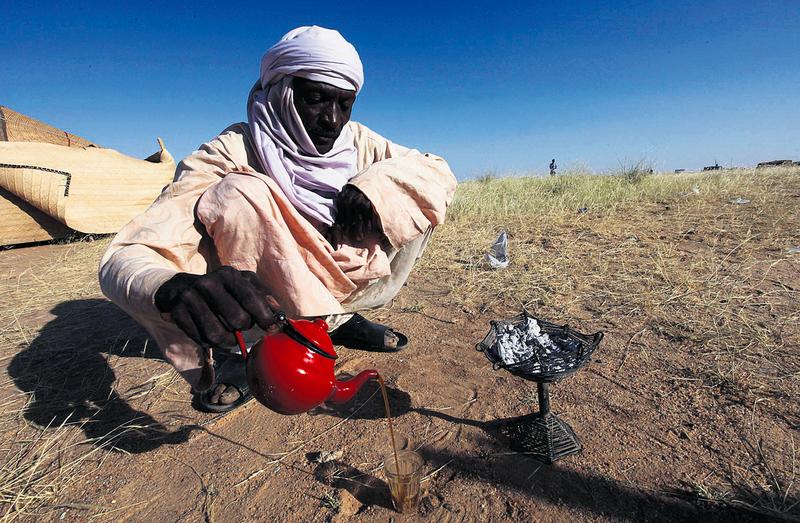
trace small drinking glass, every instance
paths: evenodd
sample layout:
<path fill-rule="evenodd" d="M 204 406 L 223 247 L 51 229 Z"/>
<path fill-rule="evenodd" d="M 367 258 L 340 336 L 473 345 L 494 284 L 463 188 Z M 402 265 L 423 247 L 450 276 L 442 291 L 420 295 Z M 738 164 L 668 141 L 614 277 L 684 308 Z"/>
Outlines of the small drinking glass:
<path fill-rule="evenodd" d="M 423 464 L 423 459 L 417 452 L 406 450 L 398 450 L 396 458 L 394 453 L 390 453 L 385 457 L 384 470 L 391 493 L 393 504 L 396 510 L 401 513 L 406 513 L 415 511 L 419 501 L 421 476 Z"/>

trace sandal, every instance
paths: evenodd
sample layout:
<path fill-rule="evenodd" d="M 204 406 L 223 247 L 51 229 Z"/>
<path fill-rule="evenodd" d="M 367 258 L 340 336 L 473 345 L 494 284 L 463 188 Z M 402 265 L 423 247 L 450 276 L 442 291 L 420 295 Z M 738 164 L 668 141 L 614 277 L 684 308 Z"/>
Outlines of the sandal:
<path fill-rule="evenodd" d="M 247 382 L 245 360 L 240 355 L 230 355 L 219 364 L 215 363 L 215 381 L 211 389 L 196 396 L 198 410 L 207 412 L 221 413 L 230 411 L 240 406 L 253 398 Z M 228 387 L 233 387 L 239 392 L 240 396 L 237 400 L 229 404 L 212 403 L 211 399 L 216 389 L 220 385 L 225 385 Z"/>
<path fill-rule="evenodd" d="M 407 336 L 388 327 L 371 321 L 356 313 L 352 318 L 330 333 L 331 341 L 336 345 L 344 346 L 348 348 L 382 352 L 396 352 L 407 348 L 409 341 Z M 387 346 L 385 342 L 385 334 L 388 330 L 399 339 L 396 347 Z"/>

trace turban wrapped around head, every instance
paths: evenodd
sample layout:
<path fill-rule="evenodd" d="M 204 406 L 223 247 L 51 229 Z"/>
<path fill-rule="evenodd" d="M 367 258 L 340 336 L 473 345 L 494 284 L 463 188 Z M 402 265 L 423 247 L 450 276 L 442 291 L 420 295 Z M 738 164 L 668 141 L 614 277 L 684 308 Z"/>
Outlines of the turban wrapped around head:
<path fill-rule="evenodd" d="M 248 119 L 257 154 L 265 173 L 277 183 L 294 207 L 307 218 L 329 225 L 335 220 L 335 197 L 345 184 L 356 174 L 357 158 L 352 130 L 346 125 L 328 153 L 319 153 L 307 133 L 294 106 L 292 78 L 297 77 L 329 84 L 341 89 L 360 91 L 364 80 L 362 64 L 355 48 L 336 31 L 315 26 L 293 29 L 266 52 L 261 61 L 260 78 L 248 97 Z"/>
<path fill-rule="evenodd" d="M 298 76 L 309 80 L 327 83 L 342 89 L 360 91 L 364 81 L 363 67 L 356 49 L 337 31 L 316 26 L 305 26 L 290 31 L 264 55 L 261 61 L 260 78 L 262 89 L 280 80 L 285 75 Z"/>

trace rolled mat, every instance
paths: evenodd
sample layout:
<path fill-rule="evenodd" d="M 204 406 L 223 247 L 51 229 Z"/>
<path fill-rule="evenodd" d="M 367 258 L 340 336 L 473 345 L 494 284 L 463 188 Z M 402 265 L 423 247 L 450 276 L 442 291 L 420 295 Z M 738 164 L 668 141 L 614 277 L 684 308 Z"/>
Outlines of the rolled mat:
<path fill-rule="evenodd" d="M 159 151 L 144 160 L 132 158 L 114 150 L 98 147 L 91 142 L 0 106 L 0 217 L 0 245 L 25 243 L 67 236 L 75 231 L 83 233 L 113 233 L 146 209 L 172 180 L 175 170 L 175 162 L 159 137 Z"/>
<path fill-rule="evenodd" d="M 97 145 L 79 136 L 64 131 L 40 121 L 17 112 L 7 107 L 0 105 L 0 141 L 17 142 L 33 142 L 48 143 L 71 147 L 97 147 Z"/>

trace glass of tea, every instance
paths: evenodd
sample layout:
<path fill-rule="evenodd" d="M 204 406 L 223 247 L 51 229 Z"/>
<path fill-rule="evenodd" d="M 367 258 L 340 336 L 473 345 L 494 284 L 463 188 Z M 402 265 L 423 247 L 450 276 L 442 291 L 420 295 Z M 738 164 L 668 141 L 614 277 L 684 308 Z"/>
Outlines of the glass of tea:
<path fill-rule="evenodd" d="M 423 459 L 418 453 L 410 450 L 397 450 L 396 453 L 391 453 L 386 456 L 384 464 L 384 470 L 391 493 L 393 504 L 396 510 L 401 513 L 406 513 L 416 511 L 420 495 L 420 486 L 423 464 Z"/>

